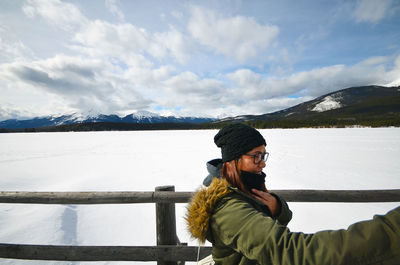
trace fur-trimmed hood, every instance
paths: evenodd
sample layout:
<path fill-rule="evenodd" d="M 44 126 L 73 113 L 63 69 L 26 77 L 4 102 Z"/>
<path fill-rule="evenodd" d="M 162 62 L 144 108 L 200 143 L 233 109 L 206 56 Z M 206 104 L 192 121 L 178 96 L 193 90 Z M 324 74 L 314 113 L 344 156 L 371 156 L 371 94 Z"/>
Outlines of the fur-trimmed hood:
<path fill-rule="evenodd" d="M 190 233 L 193 238 L 197 238 L 201 243 L 205 242 L 208 233 L 209 225 L 209 221 L 213 211 L 214 206 L 217 201 L 228 193 L 233 192 L 229 187 L 228 182 L 224 179 L 214 178 L 209 187 L 205 187 L 199 190 L 193 197 L 188 207 L 186 216 L 185 218 L 187 223 L 188 229 Z"/>

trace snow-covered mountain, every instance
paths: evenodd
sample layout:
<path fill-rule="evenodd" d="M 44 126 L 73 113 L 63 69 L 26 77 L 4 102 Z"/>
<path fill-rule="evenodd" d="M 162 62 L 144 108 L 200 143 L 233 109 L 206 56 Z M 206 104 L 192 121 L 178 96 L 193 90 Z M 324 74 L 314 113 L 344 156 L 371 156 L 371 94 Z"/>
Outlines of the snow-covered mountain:
<path fill-rule="evenodd" d="M 334 126 L 336 121 L 365 121 L 394 120 L 396 121 L 400 119 L 400 87 L 366 86 L 354 87 L 344 89 L 327 94 L 310 101 L 302 103 L 286 109 L 271 113 L 260 115 L 245 115 L 223 119 L 215 122 L 228 122 L 232 121 L 279 122 L 285 121 L 288 125 L 290 122 L 307 125 L 320 124 L 322 120 L 328 125 L 331 121 Z M 286 126 L 281 123 L 280 126 Z"/>
<path fill-rule="evenodd" d="M 100 122 L 115 123 L 130 123 L 141 124 L 164 123 L 201 123 L 213 121 L 211 118 L 191 117 L 160 116 L 158 114 L 146 111 L 139 111 L 122 117 L 114 114 L 108 115 L 101 114 L 99 115 L 91 115 L 85 116 L 77 113 L 65 115 L 41 117 L 23 120 L 11 119 L 0 122 L 0 128 L 7 129 L 15 129 L 34 128 L 55 126 L 82 123 L 96 123 Z"/>
<path fill-rule="evenodd" d="M 187 123 L 196 124 L 208 122 L 222 123 L 223 122 L 241 122 L 245 121 L 264 122 L 275 122 L 277 127 L 315 126 L 324 125 L 336 125 L 352 123 L 353 124 L 370 124 L 381 121 L 387 122 L 377 126 L 398 126 L 400 119 L 400 87 L 366 86 L 354 87 L 344 89 L 327 94 L 310 101 L 276 112 L 259 115 L 244 115 L 220 119 L 189 117 L 161 116 L 157 114 L 145 111 L 141 111 L 127 115 L 122 117 L 117 115 L 93 115 L 84 116 L 81 114 L 74 114 L 44 117 L 25 120 L 6 120 L 0 122 L 0 129 L 18 129 L 48 127 L 61 125 L 101 123 L 149 124 L 172 123 Z M 88 127 L 84 130 L 92 130 L 93 128 Z M 102 129 L 110 128 L 106 126 Z"/>

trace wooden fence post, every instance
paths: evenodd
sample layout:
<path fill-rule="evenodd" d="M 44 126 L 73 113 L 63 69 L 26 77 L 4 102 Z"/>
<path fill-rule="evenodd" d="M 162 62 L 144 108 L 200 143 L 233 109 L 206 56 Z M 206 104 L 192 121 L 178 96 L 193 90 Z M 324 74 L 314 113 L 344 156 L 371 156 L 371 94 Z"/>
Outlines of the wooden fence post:
<path fill-rule="evenodd" d="M 177 236 L 176 231 L 176 224 L 175 203 L 156 203 L 156 225 L 157 241 L 157 245 L 180 245 L 180 242 Z M 175 192 L 175 186 L 160 186 L 155 188 L 155 192 L 162 191 L 166 191 Z M 157 261 L 157 265 L 180 265 L 185 263 L 183 262 L 161 261 Z"/>

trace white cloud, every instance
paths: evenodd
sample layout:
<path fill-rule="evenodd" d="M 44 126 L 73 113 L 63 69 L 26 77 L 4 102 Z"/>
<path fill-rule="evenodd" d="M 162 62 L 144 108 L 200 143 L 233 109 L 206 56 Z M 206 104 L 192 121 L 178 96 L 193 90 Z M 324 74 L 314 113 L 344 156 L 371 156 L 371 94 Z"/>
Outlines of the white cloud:
<path fill-rule="evenodd" d="M 26 93 L 20 96 L 29 97 L 30 101 L 35 101 L 35 106 L 33 109 L 31 102 L 17 102 L 20 103 L 26 103 L 26 105 L 22 104 L 17 104 L 1 103 L 0 110 L 0 121 L 11 119 L 19 119 L 19 120 L 45 116 L 58 115 L 63 115 L 68 113 L 72 113 L 75 111 L 70 108 L 66 108 L 62 99 L 49 95 L 41 95 L 40 97 L 36 97 Z"/>
<path fill-rule="evenodd" d="M 176 58 L 176 61 L 183 63 L 187 58 L 188 49 L 185 45 L 189 42 L 181 33 L 171 26 L 168 32 L 152 33 L 128 23 L 113 24 L 102 20 L 89 21 L 74 5 L 57 1 L 51 1 L 47 6 L 45 2 L 29 0 L 23 7 L 25 14 L 32 18 L 36 16 L 43 18 L 51 24 L 66 30 L 70 30 L 73 35 L 72 41 L 68 44 L 71 49 L 79 53 L 82 57 L 76 57 L 60 55 L 47 59 L 0 65 L 1 69 L 0 78 L 8 78 L 8 83 L 19 84 L 16 89 L 21 91 L 26 88 L 42 93 L 44 98 L 51 99 L 55 103 L 55 97 L 63 99 L 64 110 L 71 109 L 85 112 L 89 111 L 107 113 L 129 109 L 134 110 L 148 109 L 152 102 L 151 97 L 158 98 L 163 94 L 155 91 L 164 86 L 162 82 L 169 78 L 176 69 L 169 65 L 162 65 L 156 68 L 150 58 L 162 59 L 168 57 Z M 66 16 L 56 17 L 57 12 L 61 13 L 65 9 L 72 19 Z M 49 113 L 42 108 L 40 112 Z M 1 41 L 1 47 L 6 47 Z M 110 6 L 116 2 L 109 2 Z M 74 16 L 78 21 L 73 21 Z M 34 103 L 31 110 L 35 109 Z"/>
<path fill-rule="evenodd" d="M 9 106 L 9 104 L 4 104 L 0 105 L 0 121 L 6 120 L 9 119 L 18 119 L 31 117 L 30 113 L 21 109 L 19 106 Z"/>
<path fill-rule="evenodd" d="M 241 69 L 226 75 L 228 79 L 233 81 L 236 85 L 228 88 L 220 95 L 226 95 L 225 100 L 221 105 L 227 106 L 219 111 L 225 115 L 232 116 L 247 114 L 261 114 L 284 109 L 328 93 L 337 90 L 350 87 L 368 85 L 386 85 L 392 82 L 391 85 L 396 85 L 400 77 L 400 56 L 396 57 L 372 57 L 352 66 L 336 65 L 318 68 L 308 71 L 299 72 L 288 76 L 278 77 L 269 77 L 252 71 L 248 69 Z"/>
<path fill-rule="evenodd" d="M 128 82 L 129 84 L 147 97 L 156 99 L 161 97 L 169 97 L 163 94 L 163 89 L 164 87 L 163 82 L 169 78 L 175 73 L 175 68 L 171 66 L 163 66 L 155 69 L 142 68 L 138 68 L 132 67 L 123 71 L 122 73 L 117 75 L 121 78 L 120 82 Z"/>
<path fill-rule="evenodd" d="M 232 116 L 244 114 L 260 114 L 283 109 L 332 91 L 352 86 L 374 84 L 397 84 L 400 79 L 400 57 L 381 56 L 368 58 L 352 66 L 340 64 L 316 68 L 308 71 L 295 72 L 295 68 L 302 65 L 298 56 L 290 46 L 275 46 L 279 30 L 277 26 L 260 23 L 254 18 L 242 16 L 224 16 L 216 11 L 190 6 L 188 14 L 167 10 L 162 20 L 168 27 L 165 31 L 153 32 L 125 21 L 118 1 L 105 0 L 105 6 L 121 21 L 114 23 L 100 19 L 90 20 L 73 4 L 56 0 L 43 1 L 37 0 L 27 0 L 23 7 L 24 15 L 36 19 L 30 20 L 25 17 L 21 24 L 28 20 L 34 24 L 43 26 L 43 20 L 57 28 L 64 35 L 61 42 L 65 55 L 55 48 L 49 58 L 38 59 L 22 41 L 27 39 L 10 33 L 13 27 L 6 23 L 0 27 L 0 49 L 5 52 L 0 55 L 0 106 L 0 117 L 13 117 L 11 113 L 22 116 L 31 113 L 38 115 L 76 111 L 89 112 L 115 113 L 136 110 L 146 110 L 181 115 Z M 317 40 L 322 42 L 325 36 L 321 30 L 316 36 L 309 34 L 299 38 L 299 43 Z M 360 1 L 357 8 L 367 14 L 365 3 Z M 269 69 L 267 74 L 258 72 L 254 69 Z M 389 14 L 391 9 L 385 6 L 382 13 Z M 252 68 L 244 64 L 238 65 L 236 61 L 250 63 Z M 36 44 L 34 51 L 41 51 Z M 359 21 L 373 22 L 373 19 Z"/>
<path fill-rule="evenodd" d="M 166 85 L 171 88 L 172 91 L 184 94 L 208 95 L 220 92 L 221 91 L 222 83 L 221 81 L 215 79 L 205 78 L 201 79 L 195 74 L 191 72 L 184 72 L 165 81 Z"/>
<path fill-rule="evenodd" d="M 389 74 L 390 74 L 390 81 L 385 85 L 390 86 L 400 86 L 400 56 L 398 56 L 394 62 L 394 66 L 392 70 Z"/>
<path fill-rule="evenodd" d="M 298 98 L 290 97 L 280 97 L 267 99 L 245 100 L 241 104 L 233 105 L 228 108 L 225 108 L 225 112 L 223 116 L 227 116 L 250 115 L 259 115 L 273 112 L 281 110 L 301 103 L 307 101 L 311 100 L 314 98 L 307 96 L 303 97 L 296 97 Z"/>
<path fill-rule="evenodd" d="M 228 78 L 236 82 L 241 95 L 250 100 L 266 99 L 289 96 L 295 94 L 305 95 L 315 97 L 340 89 L 355 86 L 375 84 L 378 85 L 384 85 L 399 78 L 400 72 L 399 58 L 385 57 L 373 57 L 352 66 L 336 65 L 326 67 L 318 68 L 308 71 L 299 72 L 286 77 L 271 77 L 267 78 L 248 69 L 241 69 L 227 75 Z M 387 64 L 392 64 L 392 67 L 388 67 Z"/>
<path fill-rule="evenodd" d="M 229 89 L 222 80 L 211 78 L 203 78 L 192 72 L 184 72 L 173 76 L 160 83 L 156 93 L 158 93 L 156 102 L 157 106 L 161 106 L 163 109 L 162 113 L 167 114 L 175 113 L 175 115 L 188 116 L 211 116 L 215 117 L 221 113 L 220 109 L 223 110 L 225 104 L 230 104 L 229 96 L 225 95 Z"/>
<path fill-rule="evenodd" d="M 192 16 L 189 22 L 188 28 L 192 36 L 202 44 L 212 49 L 218 54 L 222 54 L 226 56 L 235 58 L 237 60 L 242 62 L 259 55 L 259 53 L 266 50 L 277 37 L 279 30 L 277 26 L 271 25 L 261 25 L 254 20 L 256 19 L 241 16 L 237 16 L 229 18 L 225 18 L 213 11 L 204 9 L 199 7 L 192 7 Z"/>
<path fill-rule="evenodd" d="M 392 6 L 393 0 L 358 0 L 354 11 L 353 16 L 357 22 L 361 22 L 376 23 L 380 21 L 385 18 L 388 14 L 388 12 Z"/>
<path fill-rule="evenodd" d="M 78 8 L 71 4 L 62 2 L 58 0 L 28 0 L 23 9 L 24 13 L 29 17 L 42 17 L 51 24 L 68 31 L 73 34 L 72 43 L 67 44 L 70 48 L 81 53 L 94 57 L 101 56 L 105 58 L 116 57 L 128 64 L 143 67 L 151 67 L 152 63 L 144 57 L 149 56 L 158 59 L 163 59 L 171 57 L 176 59 L 176 61 L 182 64 L 186 62 L 191 50 L 189 46 L 191 42 L 180 32 L 171 25 L 168 31 L 152 33 L 143 28 L 138 27 L 129 23 L 115 24 L 102 20 L 89 20 L 82 14 Z M 122 12 L 117 6 L 118 2 L 113 0 L 106 0 L 106 6 L 111 12 L 122 20 L 124 19 Z"/>
<path fill-rule="evenodd" d="M 24 60 L 28 58 L 32 58 L 34 57 L 33 52 L 20 41 L 18 41 L 10 42 L 2 38 L 3 32 L 0 27 L 0 62 L 7 62 Z"/>
<path fill-rule="evenodd" d="M 245 114 L 261 114 L 283 109 L 332 91 L 352 86 L 372 84 L 386 84 L 400 78 L 400 58 L 384 57 L 370 58 L 352 66 L 337 65 L 305 71 L 285 77 L 267 77 L 244 68 L 227 75 L 228 81 L 222 77 L 214 78 L 205 78 L 191 72 L 176 73 L 176 69 L 170 66 L 164 66 L 156 69 L 134 68 L 122 69 L 118 66 L 100 60 L 79 58 L 60 55 L 49 59 L 31 62 L 18 62 L 0 65 L 0 81 L 4 84 L 8 84 L 8 88 L 2 88 L 3 93 L 9 97 L 10 91 L 14 91 L 12 102 L 20 97 L 25 93 L 35 102 L 31 108 L 21 108 L 21 115 L 28 112 L 37 113 L 46 113 L 76 110 L 82 112 L 115 113 L 128 110 L 140 110 L 145 109 L 153 111 L 155 106 L 162 107 L 165 113 L 169 112 L 179 115 L 220 116 L 233 116 Z M 10 116 L 10 112 L 2 108 L 3 117 Z M 7 105 L 7 100 L 2 98 L 2 106 Z M 13 105 L 8 104 L 8 110 L 13 109 Z"/>
<path fill-rule="evenodd" d="M 81 13 L 79 9 L 72 4 L 63 2 L 59 0 L 28 0 L 22 9 L 25 14 L 29 17 L 33 18 L 39 16 L 45 19 L 50 23 L 67 31 L 73 31 L 83 25 L 87 23 L 86 17 Z"/>
<path fill-rule="evenodd" d="M 66 103 L 62 96 L 54 93 L 50 93 L 33 85 L 29 84 L 22 80 L 12 72 L 10 68 L 14 68 L 25 64 L 21 62 L 16 62 L 11 64 L 4 64 L 0 65 L 0 82 L 2 85 L 0 88 L 0 112 L 1 119 L 5 119 L 16 118 L 20 119 L 29 118 L 40 116 L 71 112 L 72 108 Z"/>
<path fill-rule="evenodd" d="M 105 0 L 105 5 L 110 12 L 114 15 L 120 20 L 123 21 L 125 19 L 124 15 L 122 11 L 118 6 L 119 2 L 118 0 Z"/>
<path fill-rule="evenodd" d="M 221 79 L 202 78 L 191 72 L 184 72 L 170 78 L 164 82 L 165 88 L 164 92 L 166 96 L 159 99 L 157 102 L 165 108 L 172 110 L 180 115 L 193 115 L 217 117 L 235 116 L 245 114 L 261 114 L 279 110 L 311 99 L 309 96 L 297 97 L 274 97 L 270 98 L 259 92 L 258 97 L 253 97 L 247 93 L 245 89 L 241 87 L 231 87 Z M 256 83 L 262 79 L 253 73 L 241 80 L 243 86 Z M 177 110 L 173 108 L 177 106 L 182 106 Z"/>
<path fill-rule="evenodd" d="M 184 64 L 189 58 L 190 53 L 194 46 L 190 44 L 190 40 L 187 38 L 180 32 L 176 29 L 170 25 L 170 29 L 168 32 L 156 33 L 154 35 L 154 39 L 157 41 L 153 44 L 153 48 L 151 51 L 153 56 L 157 54 L 157 51 L 161 51 L 158 53 L 163 55 L 168 51 L 174 56 L 179 63 Z"/>
<path fill-rule="evenodd" d="M 128 63 L 135 65 L 140 61 L 146 62 L 140 58 L 141 53 L 149 46 L 149 35 L 145 29 L 138 28 L 131 24 L 125 23 L 116 25 L 105 21 L 97 20 L 91 22 L 79 32 L 75 34 L 74 41 L 78 45 L 76 48 L 93 57 L 117 57 Z"/>
<path fill-rule="evenodd" d="M 31 63 L 20 63 L 4 64 L 1 66 L 0 79 L 7 79 L 12 81 L 16 89 L 27 89 L 39 91 L 46 97 L 54 97 L 61 98 L 65 109 L 73 109 L 84 112 L 91 111 L 101 113 L 114 113 L 121 110 L 128 109 L 144 109 L 148 107 L 151 101 L 143 97 L 141 93 L 135 88 L 135 84 L 118 76 L 113 75 L 113 65 L 105 63 L 99 60 L 87 59 L 59 55 L 46 60 L 35 61 Z M 36 107 L 33 102 L 32 109 Z"/>
<path fill-rule="evenodd" d="M 152 67 L 152 63 L 146 56 L 158 59 L 162 59 L 171 57 L 176 59 L 177 62 L 183 63 L 187 60 L 189 52 L 189 43 L 181 33 L 172 27 L 167 32 L 155 33 L 153 34 L 142 28 L 140 28 L 128 23 L 118 24 L 113 24 L 105 21 L 97 20 L 91 22 L 74 36 L 74 40 L 75 44 L 70 47 L 89 55 L 95 57 L 101 56 L 106 58 L 115 57 L 129 65 L 140 67 Z"/>

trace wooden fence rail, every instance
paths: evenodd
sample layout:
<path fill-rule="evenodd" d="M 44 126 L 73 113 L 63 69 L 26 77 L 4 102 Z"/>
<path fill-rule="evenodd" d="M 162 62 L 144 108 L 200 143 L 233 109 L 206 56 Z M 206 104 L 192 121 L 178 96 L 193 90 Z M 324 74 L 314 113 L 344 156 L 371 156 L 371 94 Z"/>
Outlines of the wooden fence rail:
<path fill-rule="evenodd" d="M 190 192 L 176 192 L 166 191 L 144 192 L 30 192 L 2 191 L 0 194 L 0 203 L 21 203 L 44 204 L 120 204 L 143 203 L 187 203 L 194 193 Z M 289 202 L 345 202 L 349 203 L 364 202 L 396 202 L 400 201 L 400 189 L 389 189 L 387 190 L 272 190 L 270 191 L 278 194 Z"/>
<path fill-rule="evenodd" d="M 174 186 L 156 187 L 155 192 L 28 192 L 6 191 L 0 192 L 0 203 L 58 204 L 116 204 L 139 203 L 156 203 L 157 237 L 157 246 L 91 246 L 39 245 L 13 244 L 0 243 L 0 258 L 39 260 L 78 261 L 157 261 L 158 265 L 182 264 L 186 261 L 197 261 L 198 246 L 188 246 L 184 243 L 180 243 L 176 233 L 175 203 L 187 203 L 194 194 L 190 192 L 175 192 Z M 392 189 L 388 190 L 272 190 L 289 202 L 345 202 L 349 203 L 384 202 L 400 202 L 400 189 Z M 200 259 L 211 254 L 211 247 L 200 247 Z"/>
<path fill-rule="evenodd" d="M 171 261 L 176 263 L 178 261 L 196 261 L 197 257 L 198 247 L 194 246 L 145 246 L 76 246 L 54 245 L 37 245 L 15 244 L 0 244 L 0 258 L 38 260 L 78 261 L 165 261 Z M 200 259 L 201 259 L 211 254 L 211 247 L 200 247 Z"/>

